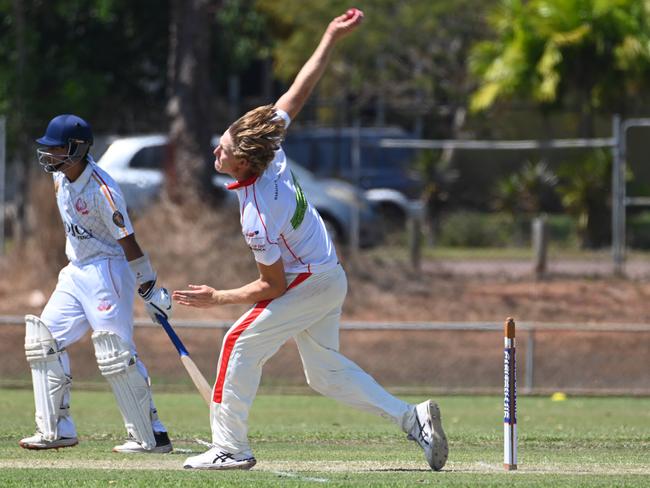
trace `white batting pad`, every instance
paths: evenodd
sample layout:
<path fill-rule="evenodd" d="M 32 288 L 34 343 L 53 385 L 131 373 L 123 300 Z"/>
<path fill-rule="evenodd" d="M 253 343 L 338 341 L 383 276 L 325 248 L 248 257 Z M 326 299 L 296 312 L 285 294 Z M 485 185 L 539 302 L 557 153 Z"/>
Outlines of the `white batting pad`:
<path fill-rule="evenodd" d="M 99 368 L 102 374 L 111 385 L 128 432 L 137 441 L 146 449 L 153 449 L 156 445 L 152 426 L 151 399 L 150 387 L 146 380 L 139 372 L 136 365 L 136 358 L 131 352 L 127 344 L 118 336 L 112 332 L 102 331 L 97 331 L 92 334 L 92 339 Z"/>
<path fill-rule="evenodd" d="M 25 320 L 26 325 L 25 346 L 26 358 L 30 365 L 32 375 L 37 425 L 45 440 L 54 442 L 58 437 L 58 419 L 68 414 L 68 406 L 63 404 L 64 395 L 70 387 L 71 379 L 66 375 L 60 359 L 61 353 L 50 331 L 38 316 L 26 315 Z"/>

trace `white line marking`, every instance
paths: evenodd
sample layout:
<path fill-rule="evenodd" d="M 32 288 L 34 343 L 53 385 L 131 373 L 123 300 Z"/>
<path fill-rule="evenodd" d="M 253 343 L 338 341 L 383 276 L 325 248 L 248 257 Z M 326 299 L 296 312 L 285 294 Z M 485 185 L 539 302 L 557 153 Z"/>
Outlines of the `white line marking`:
<path fill-rule="evenodd" d="M 272 471 L 272 473 L 282 477 L 295 478 L 304 481 L 310 481 L 324 483 L 328 483 L 330 480 L 323 478 L 307 477 L 299 475 L 294 473 L 279 471 Z"/>

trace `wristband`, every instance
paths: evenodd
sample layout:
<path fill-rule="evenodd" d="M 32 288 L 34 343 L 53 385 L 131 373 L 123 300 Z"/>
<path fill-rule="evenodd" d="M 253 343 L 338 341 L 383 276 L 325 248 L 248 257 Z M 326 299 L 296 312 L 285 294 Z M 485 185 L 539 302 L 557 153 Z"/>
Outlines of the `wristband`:
<path fill-rule="evenodd" d="M 145 283 L 156 280 L 156 274 L 153 269 L 151 263 L 147 254 L 144 255 L 134 260 L 128 262 L 131 269 L 135 276 L 136 281 L 139 286 Z"/>

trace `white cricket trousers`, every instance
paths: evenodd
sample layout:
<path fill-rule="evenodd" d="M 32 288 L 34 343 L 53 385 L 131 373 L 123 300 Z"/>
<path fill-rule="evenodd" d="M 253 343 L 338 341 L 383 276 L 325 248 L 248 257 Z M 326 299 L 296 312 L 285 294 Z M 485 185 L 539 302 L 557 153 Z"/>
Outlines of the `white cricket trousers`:
<path fill-rule="evenodd" d="M 248 437 L 248 415 L 259 385 L 263 364 L 292 336 L 297 344 L 308 385 L 318 392 L 361 410 L 381 415 L 392 420 L 404 430 L 409 405 L 390 394 L 358 366 L 339 352 L 339 325 L 342 306 L 347 290 L 347 278 L 341 266 L 337 265 L 334 269 L 318 274 L 287 274 L 289 287 L 283 295 L 275 299 L 259 302 L 239 319 L 228 331 L 223 340 L 211 407 L 212 442 L 232 453 L 250 452 Z"/>
<path fill-rule="evenodd" d="M 132 353 L 137 356 L 136 347 L 133 340 L 133 305 L 135 293 L 135 279 L 126 259 L 106 258 L 80 266 L 70 263 L 60 271 L 56 287 L 42 313 L 41 318 L 53 336 L 60 348 L 66 348 L 80 340 L 89 330 L 113 332 L 129 345 Z M 76 437 L 77 433 L 72 417 L 68 415 L 59 420 L 59 434 L 64 437 Z M 71 377 L 70 363 L 67 351 L 61 354 L 61 360 L 65 374 Z M 138 371 L 147 381 L 149 372 L 138 357 L 136 364 Z M 156 432 L 167 431 L 159 419 L 155 418 L 151 425 Z M 64 404 L 70 404 L 70 391 L 64 394 Z M 155 410 L 153 400 L 150 407 Z"/>

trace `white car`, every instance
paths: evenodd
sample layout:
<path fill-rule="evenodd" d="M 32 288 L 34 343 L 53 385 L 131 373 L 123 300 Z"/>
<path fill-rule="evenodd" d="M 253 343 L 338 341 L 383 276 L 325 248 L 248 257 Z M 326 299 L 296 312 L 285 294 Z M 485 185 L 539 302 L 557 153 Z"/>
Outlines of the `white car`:
<path fill-rule="evenodd" d="M 119 185 L 123 193 L 130 212 L 140 213 L 159 196 L 164 183 L 164 174 L 162 170 L 168 139 L 165 134 L 154 134 L 113 139 L 97 163 L 108 172 Z M 349 241 L 355 203 L 358 202 L 360 215 L 360 246 L 369 247 L 382 241 L 382 225 L 377 213 L 362 191 L 347 182 L 333 179 L 320 179 L 294 161 L 289 160 L 289 165 L 300 182 L 302 188 L 311 204 L 318 210 L 333 238 L 344 243 Z M 236 205 L 236 196 L 223 187 L 232 180 L 225 175 L 215 174 L 212 181 L 216 191 L 225 192 L 225 201 Z M 219 138 L 215 138 L 212 143 L 217 143 Z"/>
<path fill-rule="evenodd" d="M 157 134 L 120 138 L 114 139 L 96 163 L 104 169 L 112 176 L 119 185 L 123 193 L 130 212 L 138 213 L 145 209 L 159 194 L 164 182 L 164 175 L 161 169 L 168 136 Z"/>

